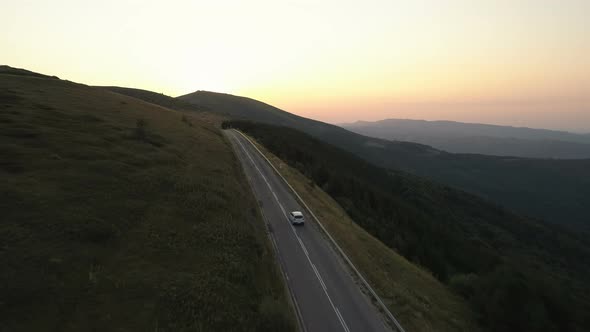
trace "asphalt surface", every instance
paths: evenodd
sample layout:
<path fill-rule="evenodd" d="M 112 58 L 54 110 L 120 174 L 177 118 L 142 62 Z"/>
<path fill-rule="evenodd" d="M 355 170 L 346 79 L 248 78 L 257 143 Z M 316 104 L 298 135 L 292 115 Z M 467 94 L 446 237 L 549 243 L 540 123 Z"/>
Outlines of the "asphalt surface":
<path fill-rule="evenodd" d="M 318 227 L 297 201 L 283 181 L 273 170 L 248 140 L 233 130 L 226 130 L 225 133 L 229 138 L 248 178 L 265 218 L 269 224 L 270 234 L 275 246 L 282 269 L 296 307 L 303 330 L 308 332 L 323 331 L 390 331 L 379 312 L 366 295 L 362 293 L 345 264 L 332 248 Z M 288 220 L 287 214 L 291 211 L 302 211 L 306 220 L 305 226 L 292 226 Z"/>

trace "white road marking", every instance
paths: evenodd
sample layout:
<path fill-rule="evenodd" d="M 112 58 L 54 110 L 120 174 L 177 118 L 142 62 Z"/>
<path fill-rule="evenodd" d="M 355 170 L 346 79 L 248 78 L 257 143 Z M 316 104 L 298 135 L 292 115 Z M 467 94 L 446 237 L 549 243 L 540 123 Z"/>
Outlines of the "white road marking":
<path fill-rule="evenodd" d="M 250 160 L 252 164 L 261 176 L 268 187 L 280 208 L 286 218 L 289 225 L 294 235 L 297 239 L 303 251 L 319 282 L 335 313 L 343 328 L 346 332 L 350 332 L 350 331 L 344 319 L 338 309 L 333 302 L 327 291 L 326 286 L 319 272 L 315 266 L 312 262 L 309 256 L 308 252 L 289 219 L 284 208 L 278 199 L 277 195 L 272 188 L 269 182 L 258 167 L 251 156 L 246 150 L 240 139 L 236 137 L 234 132 L 232 132 L 236 140 L 246 155 Z"/>
<path fill-rule="evenodd" d="M 344 319 L 341 314 L 339 310 L 336 307 L 336 313 L 339 318 L 339 320 L 340 318 L 346 332 L 350 332 L 349 328 L 347 326 L 344 321 Z"/>
<path fill-rule="evenodd" d="M 322 278 L 321 277 L 321 276 L 315 265 L 312 265 L 313 270 L 314 270 L 317 275 L 323 289 L 326 290 L 327 288 Z"/>

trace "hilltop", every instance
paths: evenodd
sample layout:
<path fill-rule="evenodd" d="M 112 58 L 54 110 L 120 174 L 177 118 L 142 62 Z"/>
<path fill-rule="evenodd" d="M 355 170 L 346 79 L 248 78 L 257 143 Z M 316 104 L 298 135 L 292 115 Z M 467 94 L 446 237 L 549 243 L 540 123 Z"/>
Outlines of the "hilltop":
<path fill-rule="evenodd" d="M 19 68 L 16 68 L 5 65 L 0 65 L 0 74 L 22 76 L 34 77 L 52 79 L 60 79 L 56 76 L 51 76 L 38 73 L 23 69 Z"/>
<path fill-rule="evenodd" d="M 167 108 L 178 111 L 182 111 L 203 112 L 208 110 L 207 108 L 196 103 L 190 103 L 180 99 L 171 97 L 163 94 L 141 89 L 110 86 L 106 86 L 101 88 L 120 94 L 124 95 Z"/>

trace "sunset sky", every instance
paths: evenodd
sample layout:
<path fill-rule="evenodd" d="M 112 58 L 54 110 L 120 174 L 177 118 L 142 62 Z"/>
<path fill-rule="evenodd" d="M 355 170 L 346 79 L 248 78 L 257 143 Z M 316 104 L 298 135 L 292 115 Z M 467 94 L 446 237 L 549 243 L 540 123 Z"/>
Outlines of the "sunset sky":
<path fill-rule="evenodd" d="M 0 63 L 53 75 L 91 85 L 115 85 L 141 88 L 176 96 L 201 89 L 238 94 L 261 100 L 297 114 L 333 123 L 390 118 L 439 119 L 561 129 L 590 132 L 590 0 L 464 0 L 401 1 L 391 0 L 328 0 L 282 1 L 278 0 L 144 1 L 103 0 L 99 1 L 59 0 L 50 1 L 0 0 Z"/>

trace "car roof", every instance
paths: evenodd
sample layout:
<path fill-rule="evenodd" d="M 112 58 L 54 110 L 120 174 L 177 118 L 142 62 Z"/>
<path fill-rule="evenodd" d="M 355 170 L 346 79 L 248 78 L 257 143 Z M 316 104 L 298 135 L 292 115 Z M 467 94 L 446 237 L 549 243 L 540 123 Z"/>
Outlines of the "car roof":
<path fill-rule="evenodd" d="M 304 215 L 299 211 L 292 211 L 291 214 L 295 216 L 302 215 L 300 216 Z"/>

